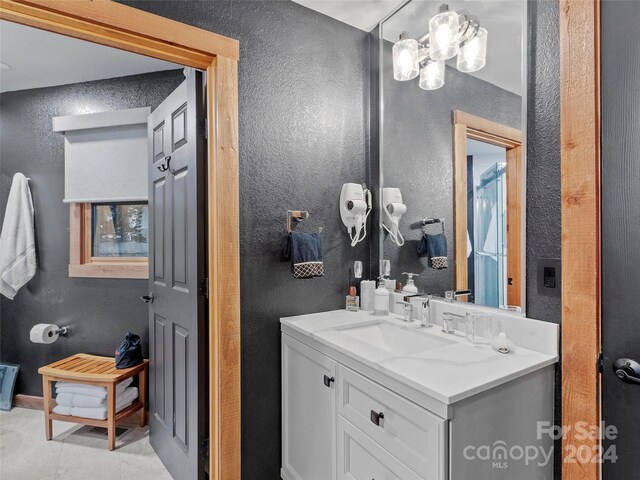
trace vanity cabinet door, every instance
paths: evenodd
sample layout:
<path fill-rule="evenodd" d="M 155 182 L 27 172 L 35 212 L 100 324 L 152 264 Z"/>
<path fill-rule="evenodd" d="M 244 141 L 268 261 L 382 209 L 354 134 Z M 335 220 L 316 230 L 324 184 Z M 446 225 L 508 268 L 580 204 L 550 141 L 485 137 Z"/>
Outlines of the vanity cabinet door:
<path fill-rule="evenodd" d="M 359 430 L 341 416 L 338 416 L 338 480 L 423 480 L 422 478 Z"/>
<path fill-rule="evenodd" d="M 330 358 L 282 333 L 282 477 L 286 480 L 335 480 L 336 411 L 335 388 L 336 362 Z"/>

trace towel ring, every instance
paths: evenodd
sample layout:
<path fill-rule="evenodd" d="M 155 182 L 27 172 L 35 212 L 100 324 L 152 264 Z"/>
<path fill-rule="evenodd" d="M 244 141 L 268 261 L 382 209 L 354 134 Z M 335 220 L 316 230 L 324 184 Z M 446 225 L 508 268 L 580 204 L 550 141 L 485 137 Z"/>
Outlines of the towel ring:
<path fill-rule="evenodd" d="M 444 236 L 445 232 L 445 219 L 443 218 L 424 218 L 423 220 L 422 218 L 423 231 L 426 235 L 427 226 L 430 225 L 438 223 L 441 224 L 442 229 L 442 233 Z"/>
<path fill-rule="evenodd" d="M 295 225 L 309 218 L 309 214 L 308 211 L 303 211 L 295 210 L 297 211 L 287 210 L 287 233 L 291 233 L 295 221 Z M 322 227 L 319 227 L 319 233 L 323 232 L 322 231 Z"/>

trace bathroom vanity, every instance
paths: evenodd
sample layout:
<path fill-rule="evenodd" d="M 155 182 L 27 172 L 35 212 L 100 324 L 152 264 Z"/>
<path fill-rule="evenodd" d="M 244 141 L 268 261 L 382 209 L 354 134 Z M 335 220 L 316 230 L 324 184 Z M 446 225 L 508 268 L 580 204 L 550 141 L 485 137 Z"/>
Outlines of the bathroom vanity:
<path fill-rule="evenodd" d="M 554 392 L 554 365 L 558 359 L 558 326 L 498 312 L 495 317 L 516 346 L 509 354 L 500 354 L 488 345 L 471 345 L 459 329 L 450 334 L 441 332 L 442 313 L 476 308 L 460 302 L 449 303 L 439 300 L 432 303 L 432 312 L 436 325 L 430 328 L 421 327 L 418 321 L 406 322 L 399 316 L 377 317 L 368 312 L 333 311 L 281 319 L 282 347 L 282 478 L 286 480 L 375 479 L 424 480 L 553 479 L 553 441 L 544 428 L 553 424 Z"/>

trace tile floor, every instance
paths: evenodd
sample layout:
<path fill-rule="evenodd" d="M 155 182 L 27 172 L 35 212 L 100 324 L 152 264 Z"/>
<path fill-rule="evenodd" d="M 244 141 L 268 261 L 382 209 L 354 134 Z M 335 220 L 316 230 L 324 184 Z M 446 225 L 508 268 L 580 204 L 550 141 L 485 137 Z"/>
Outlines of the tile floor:
<path fill-rule="evenodd" d="M 67 422 L 53 422 L 54 438 L 50 441 L 45 441 L 43 411 L 15 408 L 10 412 L 0 412 L 0 480 L 118 480 L 156 480 L 171 479 L 171 477 L 149 444 L 148 426 L 143 428 L 124 424 L 129 430 L 116 439 L 116 450 L 108 451 L 106 438 L 100 438 L 90 431 L 92 427 L 83 426 Z"/>

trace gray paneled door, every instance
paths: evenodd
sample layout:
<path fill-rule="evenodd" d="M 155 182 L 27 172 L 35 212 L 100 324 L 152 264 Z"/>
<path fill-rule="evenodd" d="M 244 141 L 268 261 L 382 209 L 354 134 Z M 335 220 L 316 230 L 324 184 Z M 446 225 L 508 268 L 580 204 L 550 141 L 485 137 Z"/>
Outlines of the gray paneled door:
<path fill-rule="evenodd" d="M 150 243 L 149 314 L 150 362 L 149 415 L 151 444 L 164 464 L 175 479 L 198 479 L 204 476 L 204 461 L 200 457 L 201 444 L 206 432 L 206 385 L 205 381 L 206 353 L 204 342 L 206 333 L 205 290 L 206 261 L 205 254 L 205 213 L 206 164 L 205 159 L 203 74 L 194 71 L 148 118 L 149 146 L 149 215 Z"/>
<path fill-rule="evenodd" d="M 640 479 L 640 309 L 638 300 L 640 283 L 640 87 L 638 76 L 640 69 L 640 28 L 640 4 L 636 1 L 605 1 L 601 3 L 602 118 L 602 339 L 604 362 L 602 385 L 602 416 L 607 425 L 616 427 L 617 432 L 605 432 L 603 474 L 603 480 L 623 480 Z"/>

